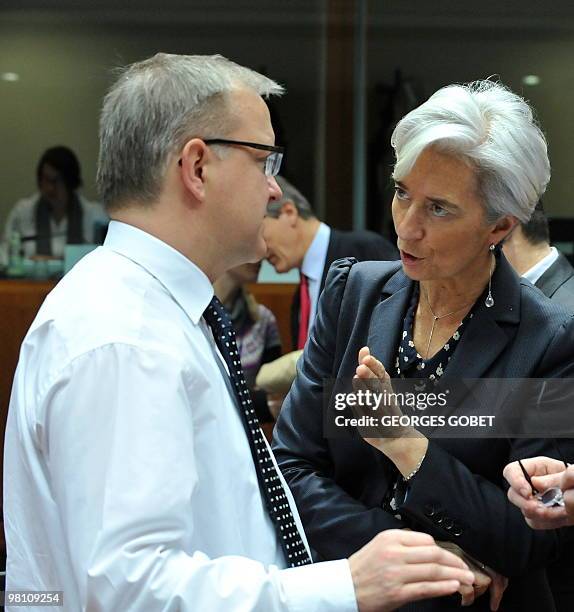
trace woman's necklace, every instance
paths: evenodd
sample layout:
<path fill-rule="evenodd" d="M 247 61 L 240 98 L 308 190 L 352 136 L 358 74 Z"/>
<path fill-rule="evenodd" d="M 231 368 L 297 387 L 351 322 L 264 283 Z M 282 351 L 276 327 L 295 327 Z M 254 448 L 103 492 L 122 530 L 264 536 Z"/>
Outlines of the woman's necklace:
<path fill-rule="evenodd" d="M 425 289 L 421 286 L 422 292 L 431 314 L 433 318 L 432 326 L 428 340 L 425 353 L 425 360 L 427 360 L 434 331 L 437 321 L 457 313 L 458 312 L 469 306 L 473 302 L 470 302 L 462 306 L 457 309 L 445 314 L 439 316 L 435 314 L 431 306 Z"/>

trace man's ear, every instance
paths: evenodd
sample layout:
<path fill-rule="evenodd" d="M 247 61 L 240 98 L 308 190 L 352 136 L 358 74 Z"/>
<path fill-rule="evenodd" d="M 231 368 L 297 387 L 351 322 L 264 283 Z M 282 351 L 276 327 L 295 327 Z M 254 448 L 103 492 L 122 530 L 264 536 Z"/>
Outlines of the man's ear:
<path fill-rule="evenodd" d="M 209 158 L 209 149 L 202 139 L 194 138 L 186 143 L 182 151 L 180 165 L 181 169 L 182 181 L 186 189 L 195 200 L 203 201 L 205 194 L 206 166 Z"/>
<path fill-rule="evenodd" d="M 512 231 L 518 223 L 517 218 L 511 215 L 506 215 L 497 221 L 493 228 L 491 232 L 491 236 L 490 243 L 497 245 L 507 237 Z"/>
<path fill-rule="evenodd" d="M 291 227 L 294 227 L 297 223 L 299 219 L 299 213 L 297 208 L 291 200 L 287 200 L 282 204 L 280 212 L 280 216 L 284 215 L 288 222 Z"/>

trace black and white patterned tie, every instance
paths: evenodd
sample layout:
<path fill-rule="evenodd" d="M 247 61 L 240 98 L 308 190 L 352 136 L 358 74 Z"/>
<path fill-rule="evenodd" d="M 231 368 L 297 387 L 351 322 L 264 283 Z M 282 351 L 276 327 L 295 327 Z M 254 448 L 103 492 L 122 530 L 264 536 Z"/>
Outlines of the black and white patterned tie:
<path fill-rule="evenodd" d="M 288 563 L 292 567 L 304 565 L 312 562 L 299 533 L 284 490 L 258 422 L 241 366 L 234 330 L 230 319 L 221 302 L 214 296 L 203 315 L 211 329 L 217 345 L 228 367 L 232 383 L 240 408 L 240 412 L 244 423 L 261 489 L 265 499 L 268 511 L 276 530 Z"/>

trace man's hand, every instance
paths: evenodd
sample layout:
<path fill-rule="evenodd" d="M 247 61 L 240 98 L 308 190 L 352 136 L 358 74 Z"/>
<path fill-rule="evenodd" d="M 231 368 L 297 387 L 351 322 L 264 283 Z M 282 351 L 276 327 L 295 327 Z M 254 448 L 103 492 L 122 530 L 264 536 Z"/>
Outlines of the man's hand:
<path fill-rule="evenodd" d="M 474 575 L 460 558 L 436 545 L 432 537 L 426 534 L 401 530 L 389 530 L 381 533 L 349 559 L 359 612 L 386 612 L 402 606 L 412 601 L 450 595 L 458 591 L 462 585 L 472 589 Z"/>
<path fill-rule="evenodd" d="M 490 590 L 490 609 L 494 612 L 498 610 L 503 594 L 508 585 L 508 579 L 490 568 L 472 558 L 457 545 L 451 542 L 443 541 L 438 541 L 437 545 L 453 553 L 465 561 L 474 575 L 474 581 L 473 585 L 468 585 L 462 584 L 458 591 L 462 597 L 461 606 L 470 606 L 474 601 L 488 590 Z"/>
<path fill-rule="evenodd" d="M 563 462 L 547 457 L 535 457 L 521 460 L 536 489 L 541 492 L 551 487 L 560 487 L 564 493 L 565 507 L 545 507 L 532 495 L 532 491 L 517 462 L 510 463 L 505 468 L 503 474 L 510 486 L 508 493 L 509 500 L 521 510 L 529 526 L 535 529 L 552 529 L 567 526 L 574 524 L 574 468 L 570 467 L 566 470 Z"/>

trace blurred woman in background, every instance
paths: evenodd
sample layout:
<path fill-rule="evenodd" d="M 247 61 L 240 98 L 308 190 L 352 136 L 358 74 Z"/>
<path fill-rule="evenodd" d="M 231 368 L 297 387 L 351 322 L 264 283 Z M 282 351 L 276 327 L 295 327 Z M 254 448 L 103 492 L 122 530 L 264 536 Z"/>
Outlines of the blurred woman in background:
<path fill-rule="evenodd" d="M 266 307 L 258 303 L 246 287 L 247 284 L 257 282 L 261 262 L 244 264 L 232 269 L 215 281 L 214 285 L 215 293 L 230 314 L 234 327 L 242 366 L 247 384 L 250 389 L 254 407 L 260 423 L 271 423 L 275 421 L 269 410 L 267 394 L 264 390 L 256 388 L 255 380 L 262 364 L 270 362 L 281 356 L 281 342 L 277 322 L 272 312 Z"/>
<path fill-rule="evenodd" d="M 8 216 L 5 228 L 5 243 L 9 244 L 14 234 L 17 233 L 22 244 L 23 255 L 27 257 L 39 256 L 59 258 L 63 257 L 65 244 L 81 244 L 98 242 L 96 234 L 99 224 L 105 225 L 108 219 L 101 205 L 89 201 L 76 191 L 82 186 L 80 163 L 72 150 L 64 146 L 57 146 L 47 149 L 42 155 L 37 166 L 37 178 L 38 192 L 17 202 Z"/>

